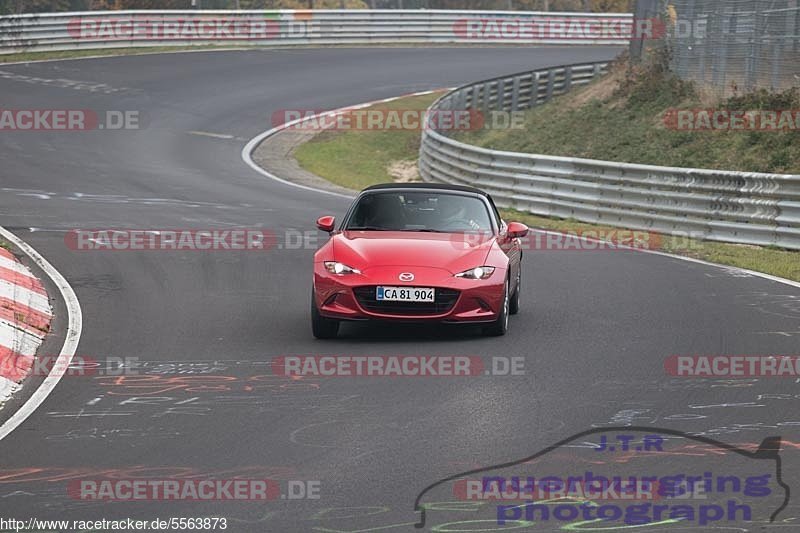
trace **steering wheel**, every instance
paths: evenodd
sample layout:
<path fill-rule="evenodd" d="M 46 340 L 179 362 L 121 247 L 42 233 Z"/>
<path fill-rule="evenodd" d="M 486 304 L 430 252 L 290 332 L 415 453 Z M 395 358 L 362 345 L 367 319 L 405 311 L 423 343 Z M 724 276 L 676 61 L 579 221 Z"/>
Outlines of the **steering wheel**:
<path fill-rule="evenodd" d="M 455 219 L 446 221 L 444 229 L 465 230 L 481 230 L 480 226 L 476 227 L 476 225 L 474 221 L 470 219 Z"/>

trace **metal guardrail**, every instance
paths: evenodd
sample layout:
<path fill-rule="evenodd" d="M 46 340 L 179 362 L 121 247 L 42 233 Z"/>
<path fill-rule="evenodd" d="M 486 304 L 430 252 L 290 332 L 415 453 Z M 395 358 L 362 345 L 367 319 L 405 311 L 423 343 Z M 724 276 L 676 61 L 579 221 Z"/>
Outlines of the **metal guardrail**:
<path fill-rule="evenodd" d="M 419 166 L 424 181 L 477 186 L 492 194 L 498 205 L 545 216 L 576 219 L 580 221 L 721 241 L 800 249 L 800 176 L 664 167 L 488 150 L 457 141 L 430 126 L 423 129 Z M 607 70 L 607 63 L 590 63 L 516 74 L 470 84 L 450 92 L 435 102 L 428 111 L 452 110 L 515 111 L 530 108 L 591 80 Z"/>
<path fill-rule="evenodd" d="M 539 44 L 626 45 L 628 41 L 623 35 L 632 31 L 632 14 L 461 11 L 445 10 L 384 10 L 168 11 L 149 11 L 105 11 L 14 15 L 0 17 L 0 54 L 24 52 L 133 47 L 205 45 L 258 46 L 377 44 Z"/>
<path fill-rule="evenodd" d="M 437 131 L 425 127 L 420 152 L 420 172 L 425 180 L 476 185 L 492 193 L 499 205 L 543 215 L 669 233 L 688 233 L 708 239 L 800 249 L 800 176 L 659 167 L 487 150 L 459 142 Z M 134 47 L 202 45 L 263 46 L 355 44 L 596 44 L 625 45 L 629 40 L 607 32 L 608 26 L 631 28 L 632 15 L 616 14 L 395 10 L 282 10 L 278 11 L 123 11 L 17 15 L 0 17 L 0 54 L 37 51 Z M 590 63 L 529 72 L 474 83 L 451 92 L 434 103 L 430 110 L 469 109 L 517 111 L 538 105 L 605 72 L 606 63 Z M 539 35 L 534 28 L 547 28 Z"/>

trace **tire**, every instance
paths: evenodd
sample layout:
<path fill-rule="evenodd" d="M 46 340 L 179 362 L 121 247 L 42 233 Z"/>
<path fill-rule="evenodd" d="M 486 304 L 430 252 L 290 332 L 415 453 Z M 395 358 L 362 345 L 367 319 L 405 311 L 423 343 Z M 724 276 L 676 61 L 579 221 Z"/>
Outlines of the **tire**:
<path fill-rule="evenodd" d="M 506 334 L 508 330 L 510 309 L 510 289 L 508 280 L 505 281 L 503 293 L 503 301 L 500 313 L 496 321 L 489 325 L 484 327 L 483 333 L 487 336 L 502 336 Z"/>
<path fill-rule="evenodd" d="M 314 300 L 313 292 L 312 291 L 311 306 L 311 312 L 312 332 L 314 337 L 318 339 L 332 339 L 337 337 L 339 328 L 339 321 L 337 320 L 329 319 L 321 316 Z"/>
<path fill-rule="evenodd" d="M 520 309 L 521 289 L 521 284 L 522 270 L 520 264 L 516 284 L 516 288 L 513 296 L 510 301 L 509 311 L 511 315 L 515 315 L 519 313 Z"/>

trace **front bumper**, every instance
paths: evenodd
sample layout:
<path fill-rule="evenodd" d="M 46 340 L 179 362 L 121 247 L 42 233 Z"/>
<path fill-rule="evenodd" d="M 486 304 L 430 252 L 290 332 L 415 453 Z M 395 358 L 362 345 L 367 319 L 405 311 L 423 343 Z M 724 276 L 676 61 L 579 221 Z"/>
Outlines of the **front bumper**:
<path fill-rule="evenodd" d="M 314 292 L 315 302 L 322 316 L 340 320 L 377 320 L 472 323 L 484 323 L 496 320 L 501 309 L 506 270 L 498 268 L 489 279 L 481 280 L 456 278 L 449 272 L 442 269 L 426 267 L 384 267 L 367 269 L 361 274 L 334 275 L 328 272 L 322 263 L 315 263 L 314 274 Z M 379 302 L 375 300 L 375 288 L 380 285 L 436 288 L 436 300 L 435 304 L 394 302 Z M 399 273 L 413 271 L 415 278 L 414 282 L 406 283 L 398 281 Z"/>

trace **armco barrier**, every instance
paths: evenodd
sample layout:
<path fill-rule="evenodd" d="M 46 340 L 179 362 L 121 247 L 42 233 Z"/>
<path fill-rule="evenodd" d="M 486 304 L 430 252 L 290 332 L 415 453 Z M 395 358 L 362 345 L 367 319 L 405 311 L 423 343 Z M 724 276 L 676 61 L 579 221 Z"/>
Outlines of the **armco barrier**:
<path fill-rule="evenodd" d="M 641 230 L 685 234 L 712 240 L 800 249 L 800 176 L 664 167 L 488 150 L 457 141 L 432 128 L 424 128 L 420 152 L 420 174 L 425 181 L 472 185 L 492 193 L 498 205 L 536 214 Z M 576 86 L 588 83 L 608 67 L 603 62 L 559 67 L 517 74 L 474 83 L 452 91 L 435 102 L 429 110 L 467 109 L 516 111 L 538 105 Z"/>
<path fill-rule="evenodd" d="M 204 45 L 259 46 L 375 44 L 437 44 L 460 43 L 489 44 L 594 44 L 625 45 L 629 42 L 633 24 L 632 14 L 461 11 L 445 10 L 357 10 L 196 11 L 105 11 L 16 15 L 0 17 L 0 53 L 132 47 Z"/>

